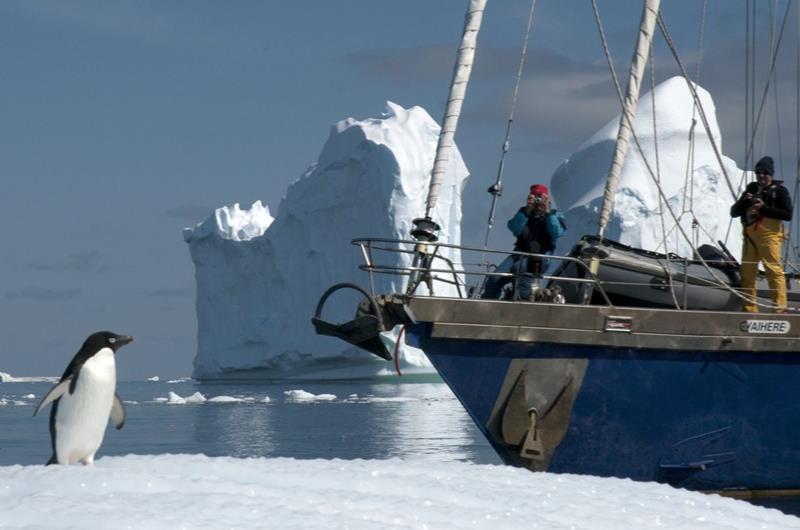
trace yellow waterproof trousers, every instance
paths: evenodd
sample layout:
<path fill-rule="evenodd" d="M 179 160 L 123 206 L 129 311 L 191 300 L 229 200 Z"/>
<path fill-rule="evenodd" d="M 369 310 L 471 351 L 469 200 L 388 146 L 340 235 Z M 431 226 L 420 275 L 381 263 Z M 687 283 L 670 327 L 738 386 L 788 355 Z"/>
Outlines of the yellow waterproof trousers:
<path fill-rule="evenodd" d="M 758 307 L 754 302 L 756 298 L 756 283 L 759 260 L 763 263 L 770 291 L 776 307 L 776 312 L 783 312 L 787 305 L 787 294 L 785 277 L 781 259 L 781 251 L 783 239 L 783 229 L 781 220 L 767 218 L 763 218 L 759 221 L 744 228 L 741 274 L 741 283 L 742 291 L 749 298 L 743 305 L 743 310 L 749 312 L 758 312 Z"/>

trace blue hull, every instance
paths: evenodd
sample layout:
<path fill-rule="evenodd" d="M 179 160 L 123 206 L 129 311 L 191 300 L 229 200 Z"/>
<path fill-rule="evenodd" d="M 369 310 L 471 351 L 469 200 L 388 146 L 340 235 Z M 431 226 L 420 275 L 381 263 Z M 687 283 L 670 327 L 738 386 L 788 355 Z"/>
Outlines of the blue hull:
<path fill-rule="evenodd" d="M 680 352 L 664 350 L 639 350 L 601 346 L 571 346 L 504 341 L 430 338 L 430 325 L 422 323 L 407 327 L 407 343 L 422 348 L 478 426 L 503 459 L 509 464 L 526 465 L 518 458 L 519 448 L 505 443 L 489 425 L 511 365 L 515 359 L 587 359 L 586 368 L 567 416 L 566 430 L 546 466 L 546 471 L 622 477 L 645 481 L 653 480 L 697 490 L 780 490 L 800 488 L 800 405 L 795 390 L 800 380 L 800 356 L 792 353 L 708 352 Z"/>

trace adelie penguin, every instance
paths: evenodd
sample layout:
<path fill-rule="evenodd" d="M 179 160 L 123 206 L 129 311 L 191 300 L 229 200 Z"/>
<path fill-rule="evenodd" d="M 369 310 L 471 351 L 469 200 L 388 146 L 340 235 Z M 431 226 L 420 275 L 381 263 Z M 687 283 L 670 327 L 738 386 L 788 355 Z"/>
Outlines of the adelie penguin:
<path fill-rule="evenodd" d="M 67 367 L 59 382 L 45 396 L 34 412 L 34 416 L 43 408 L 52 403 L 49 426 L 50 430 L 53 454 L 47 464 L 74 464 L 80 462 L 86 465 L 93 464 L 95 454 L 102 443 L 109 417 L 113 420 L 117 429 L 121 429 L 125 421 L 125 413 L 123 405 L 116 393 L 116 376 L 115 353 L 123 346 L 131 342 L 134 338 L 102 330 L 89 336 Z"/>

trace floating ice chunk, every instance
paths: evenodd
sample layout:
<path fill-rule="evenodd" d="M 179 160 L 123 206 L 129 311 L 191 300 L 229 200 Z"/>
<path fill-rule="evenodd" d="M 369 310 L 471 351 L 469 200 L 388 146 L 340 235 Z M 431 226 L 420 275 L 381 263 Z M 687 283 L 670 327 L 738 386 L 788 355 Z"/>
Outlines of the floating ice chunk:
<path fill-rule="evenodd" d="M 168 401 L 166 401 L 170 404 L 186 404 L 186 399 L 171 391 L 168 394 Z"/>
<path fill-rule="evenodd" d="M 208 402 L 217 403 L 241 403 L 246 401 L 245 399 L 231 396 L 221 395 L 208 399 Z"/>
<path fill-rule="evenodd" d="M 160 402 L 165 402 L 169 404 L 192 404 L 203 403 L 207 401 L 206 397 L 201 392 L 197 392 L 187 397 L 183 397 L 172 391 L 170 391 L 167 398 L 156 398 L 155 401 Z"/>
<path fill-rule="evenodd" d="M 300 389 L 294 389 L 296 390 L 283 391 L 289 401 L 303 402 L 320 401 L 332 401 L 337 399 L 337 396 L 333 394 L 325 394 L 325 393 L 317 395 Z"/>
<path fill-rule="evenodd" d="M 292 390 L 284 391 L 284 395 L 286 395 L 288 400 L 295 401 L 314 401 L 315 395 L 306 391 L 299 389 Z"/>
<path fill-rule="evenodd" d="M 148 378 L 147 377 L 147 381 L 155 382 L 159 382 L 160 380 L 159 376 L 153 376 Z"/>
<path fill-rule="evenodd" d="M 198 391 L 192 394 L 192 395 L 185 398 L 186 403 L 203 403 L 207 401 L 206 397 L 201 393 Z"/>

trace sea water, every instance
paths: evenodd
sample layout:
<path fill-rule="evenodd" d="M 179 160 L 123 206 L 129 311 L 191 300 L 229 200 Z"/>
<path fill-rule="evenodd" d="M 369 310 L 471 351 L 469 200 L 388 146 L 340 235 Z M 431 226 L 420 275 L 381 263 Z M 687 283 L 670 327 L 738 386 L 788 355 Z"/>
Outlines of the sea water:
<path fill-rule="evenodd" d="M 426 457 L 444 461 L 454 460 L 499 464 L 499 459 L 446 385 L 431 378 L 423 383 L 399 384 L 400 378 L 392 377 L 374 381 L 346 382 L 215 383 L 204 383 L 188 380 L 119 382 L 117 392 L 126 408 L 126 423 L 120 431 L 109 428 L 97 457 L 130 454 L 200 453 L 208 456 L 373 459 Z M 34 408 L 53 384 L 48 382 L 0 383 L 0 465 L 45 463 L 52 454 L 48 427 L 49 407 L 33 417 Z M 176 397 L 188 397 L 200 392 L 207 401 L 176 404 Z"/>

